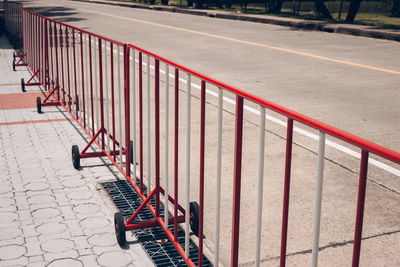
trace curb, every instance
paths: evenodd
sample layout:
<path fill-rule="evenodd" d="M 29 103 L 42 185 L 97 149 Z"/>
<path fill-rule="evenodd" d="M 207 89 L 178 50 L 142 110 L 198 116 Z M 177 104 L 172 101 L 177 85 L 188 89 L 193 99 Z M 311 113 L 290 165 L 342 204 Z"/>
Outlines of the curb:
<path fill-rule="evenodd" d="M 350 35 L 395 41 L 400 42 L 400 30 L 395 31 L 382 29 L 371 29 L 370 26 L 347 24 L 335 24 L 327 22 L 308 20 L 276 17 L 260 15 L 237 14 L 232 12 L 212 10 L 203 10 L 184 8 L 171 6 L 153 5 L 148 5 L 144 4 L 114 1 L 94 0 L 71 0 L 78 2 L 83 2 L 100 4 L 144 9 L 160 11 L 174 12 L 178 13 L 210 17 L 224 19 L 236 20 L 268 24 L 283 26 L 306 30 L 311 30 Z"/>

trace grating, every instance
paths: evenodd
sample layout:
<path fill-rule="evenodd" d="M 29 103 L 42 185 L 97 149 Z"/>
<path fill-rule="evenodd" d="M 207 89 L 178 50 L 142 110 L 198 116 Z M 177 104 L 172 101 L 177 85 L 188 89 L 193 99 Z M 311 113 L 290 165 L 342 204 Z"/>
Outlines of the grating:
<path fill-rule="evenodd" d="M 185 262 L 179 254 L 173 244 L 169 241 L 167 236 L 161 227 L 155 227 L 150 229 L 138 230 L 133 231 L 134 235 L 157 267 L 187 266 Z M 118 181 L 108 182 L 100 184 L 109 195 L 126 220 L 130 218 L 136 209 L 138 209 L 142 201 L 141 199 L 128 181 L 124 180 L 120 180 Z M 190 239 L 189 252 L 190 250 L 190 258 L 194 264 L 198 265 L 198 246 Z M 155 218 L 147 207 L 145 207 L 134 221 L 142 221 Z M 185 245 L 185 233 L 182 227 L 178 227 L 178 242 L 183 248 Z M 207 267 L 212 265 L 210 261 L 203 254 L 203 266 Z M 163 216 L 164 212 L 164 206 L 160 202 L 160 216 Z M 173 225 L 169 225 L 169 230 L 174 234 Z M 150 202 L 154 207 L 154 198 Z M 144 192 L 146 195 L 146 190 L 144 186 Z"/>

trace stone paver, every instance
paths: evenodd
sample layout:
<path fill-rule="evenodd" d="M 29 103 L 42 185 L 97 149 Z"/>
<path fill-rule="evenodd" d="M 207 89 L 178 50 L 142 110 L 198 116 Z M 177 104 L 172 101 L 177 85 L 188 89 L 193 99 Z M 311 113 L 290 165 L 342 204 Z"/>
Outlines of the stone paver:
<path fill-rule="evenodd" d="M 101 266 L 116 266 L 114 267 L 121 266 L 125 266 L 129 264 L 132 261 L 129 255 L 125 254 L 121 252 L 106 252 L 98 258 L 98 261 Z"/>
<path fill-rule="evenodd" d="M 0 110 L 0 266 L 23 266 L 34 267 L 49 266 L 53 267 L 62 266 L 78 267 L 85 266 L 152 266 L 152 263 L 139 244 L 132 244 L 129 250 L 123 250 L 118 246 L 115 236 L 113 222 L 113 215 L 116 210 L 104 194 L 100 192 L 96 179 L 101 176 L 110 180 L 115 177 L 99 158 L 89 159 L 87 168 L 80 171 L 74 169 L 70 160 L 71 146 L 76 144 L 83 148 L 89 141 L 82 138 L 83 132 L 74 121 L 74 128 L 69 121 L 53 121 L 38 123 L 3 124 L 7 122 L 19 122 L 41 120 L 63 119 L 70 116 L 61 109 L 54 107 L 46 107 L 43 114 L 38 114 L 35 108 L 25 108 L 6 110 Z M 20 84 L 20 78 L 29 79 L 30 75 L 25 68 L 17 68 L 16 72 L 12 71 L 11 60 L 13 51 L 4 38 L 0 35 L 0 84 Z M 20 85 L 0 86 L 0 94 L 21 94 Z M 38 92 L 39 88 L 28 87 L 28 92 Z"/>
<path fill-rule="evenodd" d="M 22 246 L 12 245 L 8 246 L 4 246 L 0 248 L 0 259 L 3 261 L 8 260 L 17 259 L 22 256 L 26 253 L 26 248 Z"/>

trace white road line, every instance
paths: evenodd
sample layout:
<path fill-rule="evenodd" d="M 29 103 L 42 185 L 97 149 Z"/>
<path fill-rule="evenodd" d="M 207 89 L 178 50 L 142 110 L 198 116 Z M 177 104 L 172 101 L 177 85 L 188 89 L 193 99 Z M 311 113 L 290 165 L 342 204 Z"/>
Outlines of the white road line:
<path fill-rule="evenodd" d="M 350 149 L 332 141 L 327 140 L 325 144 L 329 146 L 356 158 L 358 159 L 362 158 L 360 153 Z M 390 166 L 380 161 L 373 159 L 369 158 L 369 163 L 394 175 L 400 177 L 400 170 Z M 318 136 L 312 133 L 294 126 L 294 131 L 317 141 L 318 140 Z M 278 118 L 273 117 L 269 115 L 266 115 L 266 119 L 278 124 L 286 128 L 286 123 Z M 245 105 L 244 109 L 257 115 L 259 115 L 259 111 L 255 109 Z M 224 101 L 233 105 L 235 105 L 235 101 L 227 97 L 223 97 Z M 217 94 L 213 91 L 207 90 L 207 93 L 217 98 Z M 200 89 L 199 85 L 192 83 L 195 88 Z M 393 73 L 398 74 L 400 72 L 389 71 Z M 180 81 L 185 83 L 187 82 L 180 79 Z M 381 70 L 383 69 L 373 68 L 376 70 Z M 53 4 L 53 6 L 59 6 L 54 4 Z M 47 1 L 46 4 L 50 4 Z M 88 11 L 87 9 L 83 11 Z M 356 64 L 360 66 L 360 64 Z M 153 66 L 150 67 L 154 68 Z M 172 76 L 172 74 L 169 75 Z"/>
<path fill-rule="evenodd" d="M 361 159 L 361 153 L 355 151 L 351 149 L 337 143 L 333 141 L 326 139 L 326 145 L 335 149 L 351 156 L 358 159 Z M 400 177 L 400 170 L 395 168 L 375 159 L 369 158 L 369 163 L 377 167 L 398 177 Z M 306 130 L 294 126 L 294 131 L 302 135 L 310 138 L 316 141 L 320 140 L 319 139 L 318 135 L 312 133 Z M 281 126 L 286 128 L 287 126 L 286 122 L 280 119 L 274 117 L 270 115 L 266 114 L 265 116 L 267 120 L 271 121 Z M 250 112 L 259 116 L 260 115 L 260 111 L 244 104 L 244 109 Z M 235 102 L 234 100 L 224 96 L 223 99 L 226 102 L 235 106 Z M 218 94 L 212 90 L 206 89 L 206 93 L 215 97 L 218 98 Z M 191 86 L 201 91 L 201 86 L 193 82 L 192 81 Z M 179 78 L 180 82 L 186 83 L 186 79 Z M 174 78 L 174 74 L 169 74 L 170 78 Z M 148 64 L 145 62 L 141 62 L 146 66 Z M 153 64 L 149 68 L 154 69 Z M 165 74 L 163 70 L 160 70 L 161 73 Z M 135 62 L 139 62 L 136 58 Z M 129 58 L 132 59 L 132 57 Z"/>
<path fill-rule="evenodd" d="M 355 151 L 344 146 L 334 142 L 330 140 L 326 140 L 326 145 L 331 147 L 335 149 L 358 159 L 361 159 L 361 153 Z M 369 158 L 369 163 L 396 176 L 400 177 L 400 170 L 395 168 L 375 159 Z M 310 138 L 316 141 L 320 140 L 319 139 L 318 135 L 312 133 L 303 129 L 294 126 L 294 131 L 302 135 Z M 287 126 L 286 122 L 267 114 L 265 116 L 266 119 L 286 128 Z M 244 104 L 244 109 L 250 112 L 259 116 L 260 115 L 260 111 Z M 226 102 L 235 106 L 235 102 L 234 100 L 224 96 L 223 99 Z M 207 93 L 217 98 L 218 94 L 211 90 L 206 89 Z M 201 91 L 201 87 L 198 84 L 192 83 L 193 87 Z M 187 81 L 180 79 L 181 82 L 185 83 Z M 173 76 L 171 73 L 170 75 L 172 78 Z"/>

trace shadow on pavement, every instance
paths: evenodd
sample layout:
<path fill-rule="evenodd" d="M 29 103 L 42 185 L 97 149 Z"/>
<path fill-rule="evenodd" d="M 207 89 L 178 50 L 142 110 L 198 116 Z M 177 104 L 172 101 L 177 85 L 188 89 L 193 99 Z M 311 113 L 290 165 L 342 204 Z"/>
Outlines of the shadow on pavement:
<path fill-rule="evenodd" d="M 75 16 L 79 13 L 75 11 L 74 10 L 74 9 L 63 7 L 33 7 L 28 9 L 30 10 L 45 16 L 51 18 L 55 19 L 61 22 L 68 22 L 81 21 L 86 19 L 84 18 Z"/>

